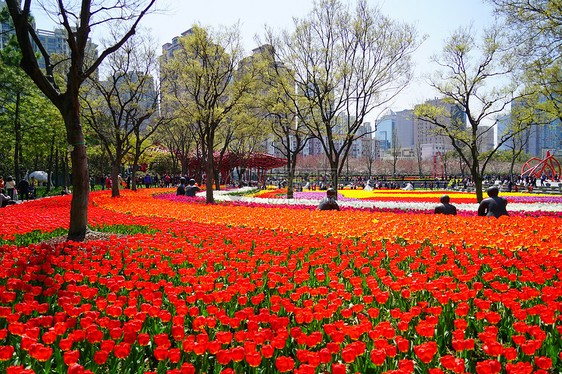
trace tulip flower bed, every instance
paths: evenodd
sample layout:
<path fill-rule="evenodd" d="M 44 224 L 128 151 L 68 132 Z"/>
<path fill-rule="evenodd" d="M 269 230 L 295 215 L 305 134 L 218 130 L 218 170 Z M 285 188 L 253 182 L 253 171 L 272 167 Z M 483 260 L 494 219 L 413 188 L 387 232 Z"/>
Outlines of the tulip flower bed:
<path fill-rule="evenodd" d="M 151 196 L 171 190 L 123 191 L 121 198 L 111 198 L 108 191 L 92 193 L 89 217 L 92 226 L 108 231 L 129 232 L 129 236 L 85 243 L 39 244 L 16 245 L 56 235 L 68 225 L 69 196 L 46 199 L 1 209 L 0 328 L 0 372 L 15 373 L 147 373 L 267 373 L 284 372 L 307 373 L 553 373 L 562 371 L 562 256 L 562 226 L 558 217 L 503 217 L 498 220 L 482 217 L 379 213 L 357 210 L 329 212 L 304 209 L 226 204 L 207 206 L 196 200 L 190 202 Z"/>
<path fill-rule="evenodd" d="M 376 212 L 409 213 L 433 213 L 434 208 L 443 194 L 448 194 L 453 204 L 457 206 L 458 215 L 471 216 L 476 215 L 478 208 L 476 201 L 476 195 L 472 193 L 445 191 L 431 191 L 425 190 L 413 191 L 391 190 L 377 190 L 371 191 L 343 189 L 338 191 L 338 201 L 340 208 L 365 209 Z M 538 217 L 543 216 L 562 217 L 562 195 L 548 195 L 517 193 L 501 193 L 508 201 L 508 210 L 511 216 L 531 216 Z M 286 188 L 272 191 L 265 191 L 246 197 L 229 200 L 238 202 L 267 204 L 274 205 L 302 205 L 317 206 L 319 200 L 325 197 L 325 191 L 307 191 L 294 193 L 294 199 L 286 199 Z"/>

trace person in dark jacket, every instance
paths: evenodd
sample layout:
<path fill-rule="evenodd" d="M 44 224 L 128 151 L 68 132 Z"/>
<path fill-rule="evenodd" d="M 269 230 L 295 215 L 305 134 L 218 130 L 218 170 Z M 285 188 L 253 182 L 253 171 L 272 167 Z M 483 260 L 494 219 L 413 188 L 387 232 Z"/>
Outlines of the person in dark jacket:
<path fill-rule="evenodd" d="M 177 186 L 176 196 L 184 196 L 186 193 L 185 182 L 185 178 L 181 177 L 183 178 L 180 178 L 180 183 L 178 187 Z"/>
<path fill-rule="evenodd" d="M 498 196 L 499 192 L 499 188 L 497 186 L 493 186 L 487 189 L 487 193 L 489 197 L 483 200 L 480 204 L 478 210 L 478 216 L 493 216 L 497 218 L 501 216 L 509 216 L 509 215 L 506 209 L 507 199 Z"/>
<path fill-rule="evenodd" d="M 189 197 L 195 197 L 196 193 L 197 192 L 201 191 L 200 187 L 195 184 L 195 180 L 194 179 L 190 179 L 189 181 L 189 185 L 187 186 L 185 191 L 185 195 Z"/>
<path fill-rule="evenodd" d="M 434 214 L 455 215 L 457 215 L 457 210 L 455 206 L 449 203 L 451 198 L 447 195 L 441 195 L 440 200 L 441 204 L 437 205 L 434 210 Z"/>
<path fill-rule="evenodd" d="M 327 191 L 327 196 L 323 199 L 321 201 L 317 209 L 318 210 L 340 210 L 339 206 L 335 200 L 336 196 L 336 192 L 333 188 L 329 188 Z"/>
<path fill-rule="evenodd" d="M 23 179 L 19 182 L 17 187 L 20 197 L 21 200 L 29 200 L 29 182 L 23 178 L 21 178 Z"/>

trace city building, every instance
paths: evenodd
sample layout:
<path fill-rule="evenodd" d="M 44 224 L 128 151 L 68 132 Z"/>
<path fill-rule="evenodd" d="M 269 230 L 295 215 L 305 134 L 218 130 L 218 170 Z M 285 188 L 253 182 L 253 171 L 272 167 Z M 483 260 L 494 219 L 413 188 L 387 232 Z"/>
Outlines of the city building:
<path fill-rule="evenodd" d="M 164 63 L 173 57 L 174 53 L 182 48 L 181 44 L 179 40 L 181 38 L 194 33 L 193 27 L 181 33 L 182 34 L 178 36 L 174 37 L 171 42 L 165 43 L 162 47 L 162 59 Z"/>
<path fill-rule="evenodd" d="M 71 51 L 67 39 L 67 30 L 59 28 L 52 31 L 41 29 L 37 29 L 36 32 L 40 42 L 51 57 L 55 56 L 55 60 L 64 58 L 70 55 Z M 89 38 L 86 47 L 86 54 L 91 61 L 92 61 L 98 57 L 97 46 Z M 45 64 L 44 59 L 40 55 L 39 62 L 40 68 L 45 69 Z"/>
<path fill-rule="evenodd" d="M 376 122 L 375 138 L 380 142 L 380 148 L 383 153 L 395 148 L 406 148 L 413 149 L 415 144 L 414 119 L 413 110 L 406 110 L 395 112 L 391 110 Z"/>
<path fill-rule="evenodd" d="M 500 149 L 504 150 L 516 147 L 523 147 L 523 152 L 532 157 L 545 158 L 547 151 L 558 156 L 562 156 L 562 122 L 559 118 L 551 120 L 545 119 L 545 115 L 540 113 L 537 109 L 535 118 L 537 123 L 524 130 L 520 137 L 515 137 L 500 145 Z M 495 135 L 498 143 L 502 137 L 509 129 L 513 119 L 511 113 L 498 119 L 497 131 Z M 512 111 L 525 104 L 523 100 L 518 100 L 511 103 Z"/>
<path fill-rule="evenodd" d="M 4 47 L 12 36 L 15 36 L 15 31 L 13 27 L 10 22 L 6 21 L 7 22 L 1 22 L 0 25 L 0 49 L 3 49 Z M 6 5 L 5 1 L 0 0 L 0 10 L 2 10 Z"/>
<path fill-rule="evenodd" d="M 442 133 L 437 126 L 419 118 L 416 118 L 414 123 L 415 143 L 415 147 L 421 150 L 422 155 L 422 159 L 430 159 L 435 155 L 447 153 L 453 149 L 450 138 Z M 448 126 L 466 127 L 466 116 L 462 109 L 441 99 L 436 98 L 425 103 L 433 106 L 443 108 L 444 114 L 442 119 L 442 123 Z"/>
<path fill-rule="evenodd" d="M 33 26 L 36 31 L 36 35 L 48 54 L 52 56 L 58 55 L 60 59 L 70 55 L 70 49 L 67 40 L 67 31 L 61 28 L 52 31 L 41 29 L 35 29 L 35 22 L 33 22 Z M 11 22 L 2 22 L 0 25 L 0 49 L 3 49 L 10 38 L 15 35 L 15 31 L 10 23 Z M 87 48 L 87 54 L 92 59 L 97 58 L 98 54 L 97 49 L 97 45 L 88 40 L 86 48 Z M 43 70 L 45 67 L 45 63 L 43 57 L 40 56 L 39 61 L 39 65 Z M 0 9 L 2 9 L 6 6 L 5 1 L 0 0 Z M 38 53 L 40 51 L 35 45 L 35 49 Z"/>

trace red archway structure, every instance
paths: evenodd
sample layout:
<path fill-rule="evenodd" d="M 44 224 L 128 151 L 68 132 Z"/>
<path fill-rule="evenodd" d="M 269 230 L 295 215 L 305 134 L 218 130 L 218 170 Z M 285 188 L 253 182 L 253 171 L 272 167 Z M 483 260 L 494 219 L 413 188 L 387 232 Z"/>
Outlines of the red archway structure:
<path fill-rule="evenodd" d="M 221 183 L 228 184 L 231 182 L 232 172 L 236 167 L 240 167 L 246 170 L 249 177 L 255 169 L 260 184 L 264 183 L 267 171 L 276 168 L 284 166 L 288 163 L 286 159 L 277 157 L 264 153 L 242 153 L 226 152 L 221 156 L 221 152 L 215 152 L 214 155 L 215 164 L 220 164 Z M 194 154 L 190 154 L 185 160 L 189 175 L 195 175 L 198 171 L 202 169 L 201 158 Z"/>
<path fill-rule="evenodd" d="M 548 150 L 546 156 L 544 160 L 534 157 L 527 161 L 522 167 L 521 176 L 529 176 L 539 178 L 543 172 L 547 174 L 551 179 L 555 179 L 556 174 L 559 178 L 562 173 L 561 165 L 556 159 Z M 547 172 L 550 171 L 550 174 Z"/>

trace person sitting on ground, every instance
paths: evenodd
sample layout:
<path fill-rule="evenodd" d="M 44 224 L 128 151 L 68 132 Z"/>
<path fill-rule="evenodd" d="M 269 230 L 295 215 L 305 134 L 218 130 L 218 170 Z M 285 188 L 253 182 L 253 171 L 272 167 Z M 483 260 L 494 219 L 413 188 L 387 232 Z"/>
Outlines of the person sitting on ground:
<path fill-rule="evenodd" d="M 9 196 L 5 194 L 5 190 L 3 188 L 1 189 L 0 190 L 0 207 L 2 207 L 2 208 L 8 205 L 12 205 L 16 204 L 16 201 L 12 200 Z"/>
<path fill-rule="evenodd" d="M 493 216 L 497 218 L 501 216 L 509 216 L 509 215 L 506 209 L 507 199 L 498 196 L 499 192 L 499 188 L 497 186 L 493 186 L 487 189 L 487 193 L 489 197 L 483 200 L 480 204 L 478 210 L 478 216 Z"/>
<path fill-rule="evenodd" d="M 62 186 L 61 195 L 67 195 L 71 194 L 71 193 L 70 189 L 66 186 Z"/>
<path fill-rule="evenodd" d="M 194 179 L 193 178 L 189 180 L 189 184 L 186 188 L 185 191 L 185 195 L 189 197 L 195 197 L 196 193 L 197 192 L 201 191 L 200 187 L 195 184 L 196 183 Z"/>
<path fill-rule="evenodd" d="M 455 215 L 457 215 L 457 210 L 455 206 L 449 203 L 450 199 L 451 198 L 447 195 L 441 195 L 440 200 L 441 204 L 437 205 L 434 210 L 434 214 Z"/>
<path fill-rule="evenodd" d="M 186 194 L 185 183 L 185 178 L 181 177 L 180 179 L 180 183 L 178 187 L 177 186 L 176 196 L 183 196 Z"/>
<path fill-rule="evenodd" d="M 317 206 L 317 210 L 340 210 L 339 206 L 335 200 L 336 196 L 336 192 L 333 188 L 329 188 L 327 191 L 327 196 L 323 199 L 321 201 L 318 207 Z"/>

